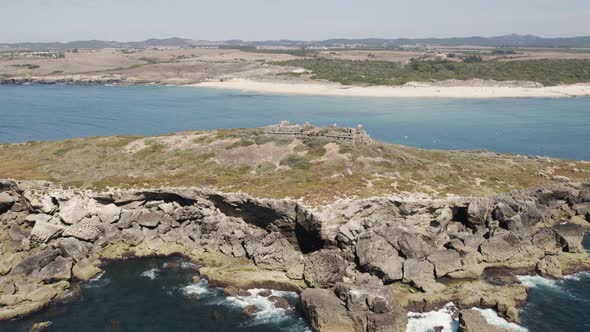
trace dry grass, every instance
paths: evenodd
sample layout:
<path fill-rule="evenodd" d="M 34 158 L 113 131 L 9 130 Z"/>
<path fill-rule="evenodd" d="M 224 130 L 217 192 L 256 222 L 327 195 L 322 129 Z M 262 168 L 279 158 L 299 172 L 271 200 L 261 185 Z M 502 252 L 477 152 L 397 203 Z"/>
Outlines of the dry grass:
<path fill-rule="evenodd" d="M 209 186 L 228 191 L 243 191 L 259 197 L 281 198 L 286 197 L 301 198 L 312 204 L 329 202 L 338 198 L 355 196 L 362 197 L 419 192 L 434 196 L 494 194 L 551 182 L 551 175 L 563 175 L 573 179 L 590 179 L 590 164 L 481 152 L 424 150 L 389 144 L 377 144 L 369 146 L 356 146 L 318 141 L 284 140 L 267 137 L 258 129 L 232 129 L 224 130 L 180 133 L 151 137 L 102 137 L 80 138 L 56 142 L 33 142 L 10 145 L 0 145 L 0 178 L 33 179 L 46 179 L 68 186 L 102 189 L 109 186 L 133 187 L 174 186 Z"/>

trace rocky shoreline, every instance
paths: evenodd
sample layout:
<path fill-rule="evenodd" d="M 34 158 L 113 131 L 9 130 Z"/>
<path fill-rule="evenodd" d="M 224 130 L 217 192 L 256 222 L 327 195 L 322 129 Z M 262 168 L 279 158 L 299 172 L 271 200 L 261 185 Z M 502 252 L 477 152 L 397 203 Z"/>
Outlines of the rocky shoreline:
<path fill-rule="evenodd" d="M 515 279 L 514 274 L 535 273 L 552 278 L 590 268 L 590 258 L 581 245 L 584 233 L 590 224 L 590 183 L 566 183 L 493 197 L 460 198 L 449 200 L 407 200 L 388 197 L 340 201 L 328 206 L 312 209 L 292 200 L 258 199 L 239 193 L 223 193 L 192 188 L 174 188 L 147 190 L 117 190 L 101 193 L 84 190 L 61 189 L 47 182 L 1 180 L 0 188 L 0 320 L 14 319 L 32 313 L 63 297 L 77 280 L 88 280 L 101 272 L 101 261 L 134 257 L 182 255 L 202 265 L 199 273 L 214 285 L 229 285 L 244 289 L 258 287 L 300 291 L 305 315 L 315 331 L 405 331 L 408 311 L 428 311 L 452 301 L 460 308 L 464 332 L 483 324 L 478 314 L 467 310 L 472 307 L 492 308 L 509 321 L 519 322 L 517 307 L 526 302 L 527 289 Z"/>

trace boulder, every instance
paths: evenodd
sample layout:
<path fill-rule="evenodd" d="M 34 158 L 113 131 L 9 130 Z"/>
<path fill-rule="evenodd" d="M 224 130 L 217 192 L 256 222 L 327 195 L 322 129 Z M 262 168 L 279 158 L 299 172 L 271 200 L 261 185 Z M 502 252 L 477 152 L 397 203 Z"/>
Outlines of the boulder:
<path fill-rule="evenodd" d="M 48 195 L 44 194 L 38 194 L 31 191 L 25 191 L 23 195 L 25 199 L 29 206 L 30 210 L 40 212 L 47 214 L 51 214 L 57 209 L 57 205 L 55 203 L 53 198 Z"/>
<path fill-rule="evenodd" d="M 263 290 L 257 293 L 259 294 L 256 295 L 263 297 L 268 297 L 272 295 L 272 291 L 269 289 L 265 289 L 267 290 Z"/>
<path fill-rule="evenodd" d="M 144 239 L 144 235 L 140 228 L 127 228 L 129 229 L 124 229 L 121 233 L 121 238 L 123 242 L 131 246 L 136 246 L 140 244 Z"/>
<path fill-rule="evenodd" d="M 281 297 L 275 296 L 270 296 L 268 299 L 274 304 L 276 308 L 279 308 L 285 310 L 289 310 L 292 308 L 291 307 L 288 301 L 285 299 Z"/>
<path fill-rule="evenodd" d="M 86 241 L 93 242 L 104 232 L 104 228 L 97 216 L 92 217 L 83 219 L 77 223 L 66 228 L 63 233 L 63 237 L 74 237 Z"/>
<path fill-rule="evenodd" d="M 445 288 L 443 284 L 436 283 L 434 272 L 434 265 L 427 260 L 407 259 L 404 264 L 404 272 L 403 281 L 411 284 L 415 287 L 425 292 L 433 292 L 441 290 Z"/>
<path fill-rule="evenodd" d="M 555 256 L 546 256 L 537 263 L 536 268 L 537 273 L 542 276 L 557 279 L 559 279 L 563 277 L 561 265 L 559 259 Z"/>
<path fill-rule="evenodd" d="M 43 282 L 50 283 L 62 280 L 70 280 L 72 272 L 72 259 L 59 256 L 54 260 L 41 269 L 39 276 Z"/>
<path fill-rule="evenodd" d="M 163 214 L 156 212 L 146 212 L 141 214 L 137 220 L 138 224 L 145 227 L 152 228 L 156 228 L 160 222 L 162 218 Z"/>
<path fill-rule="evenodd" d="M 390 282 L 403 279 L 403 265 L 404 259 L 400 257 L 397 250 L 388 242 L 382 237 L 372 232 L 371 234 L 362 238 L 357 242 L 356 249 L 356 255 L 362 268 L 368 272 L 381 278 L 386 282 Z"/>
<path fill-rule="evenodd" d="M 41 221 L 37 221 L 34 226 L 30 234 L 30 242 L 33 247 L 37 246 L 43 243 L 47 243 L 51 239 L 55 237 L 59 236 L 64 229 L 61 225 L 57 225 L 46 222 Z"/>
<path fill-rule="evenodd" d="M 3 213 L 7 211 L 12 207 L 15 202 L 15 200 L 11 195 L 6 192 L 0 192 L 0 213 Z"/>
<path fill-rule="evenodd" d="M 89 249 L 87 244 L 77 239 L 72 237 L 62 238 L 57 240 L 55 246 L 60 250 L 61 256 L 66 257 L 70 257 L 76 262 L 83 260 L 88 255 Z"/>
<path fill-rule="evenodd" d="M 98 216 L 100 220 L 104 223 L 114 223 L 118 221 L 120 217 L 121 211 L 121 209 L 114 204 L 109 204 L 103 206 L 98 209 Z"/>
<path fill-rule="evenodd" d="M 555 230 L 551 228 L 542 228 L 532 235 L 532 244 L 537 247 L 543 250 L 545 254 L 552 255 L 557 254 L 561 252 L 563 246 L 561 238 Z"/>
<path fill-rule="evenodd" d="M 44 321 L 46 322 L 40 322 L 33 324 L 29 330 L 29 332 L 38 332 L 47 331 L 50 327 L 52 324 L 52 322 L 48 321 Z"/>
<path fill-rule="evenodd" d="M 462 263 L 461 258 L 458 252 L 454 250 L 449 249 L 445 250 L 440 250 L 434 252 L 426 259 L 434 265 L 436 277 L 440 278 L 447 275 L 452 272 L 460 270 L 462 267 Z"/>
<path fill-rule="evenodd" d="M 63 222 L 68 225 L 76 224 L 88 215 L 89 213 L 82 199 L 77 197 L 75 197 L 61 203 L 60 202 L 59 215 Z"/>
<path fill-rule="evenodd" d="M 52 261 L 59 255 L 59 251 L 51 248 L 47 247 L 26 258 L 14 266 L 10 272 L 10 274 L 15 275 L 30 275 L 32 272 L 37 271 Z"/>
<path fill-rule="evenodd" d="M 564 246 L 564 250 L 568 252 L 583 253 L 584 249 L 582 245 L 582 241 L 584 236 L 584 230 L 583 226 L 577 224 L 567 223 L 556 225 L 552 227 L 561 238 Z"/>
<path fill-rule="evenodd" d="M 304 276 L 304 280 L 310 287 L 329 288 L 333 286 L 337 282 L 342 281 L 345 274 L 346 267 L 346 263 L 337 250 L 321 250 L 305 256 Z"/>
<path fill-rule="evenodd" d="M 237 287 L 233 286 L 228 286 L 224 288 L 223 291 L 224 296 L 231 297 L 236 297 L 238 294 L 239 290 Z"/>
<path fill-rule="evenodd" d="M 116 225 L 119 229 L 124 229 L 132 227 L 132 223 L 138 220 L 138 219 L 142 213 L 142 211 L 138 209 L 133 209 L 135 210 L 123 210 L 120 216 L 120 218 Z"/>
<path fill-rule="evenodd" d="M 397 235 L 396 242 L 399 250 L 403 255 L 404 257 L 409 258 L 421 259 L 426 257 L 432 253 L 436 249 L 432 241 L 420 235 L 415 233 L 394 231 Z M 388 239 L 390 242 L 391 240 L 389 237 Z"/>
<path fill-rule="evenodd" d="M 91 279 L 102 271 L 101 269 L 95 266 L 88 260 L 84 260 L 77 263 L 73 266 L 72 271 L 73 276 L 79 280 L 83 281 L 87 281 Z"/>
<path fill-rule="evenodd" d="M 469 223 L 477 228 L 485 226 L 491 218 L 493 207 L 493 203 L 491 199 L 485 198 L 475 198 L 469 203 L 467 211 Z"/>
<path fill-rule="evenodd" d="M 503 329 L 489 324 L 482 314 L 479 311 L 472 309 L 468 310 L 462 310 L 459 315 L 459 325 L 458 332 L 507 332 L 510 330 Z"/>
<path fill-rule="evenodd" d="M 27 299 L 28 299 L 33 302 L 39 302 L 44 303 L 48 302 L 54 298 L 57 294 L 56 290 L 51 286 L 50 285 L 46 285 L 37 288 L 33 291 L 30 293 L 26 295 Z"/>
<path fill-rule="evenodd" d="M 583 203 L 579 203 L 572 206 L 572 208 L 575 212 L 577 215 L 584 216 L 586 217 L 590 215 L 590 202 L 587 202 Z M 590 221 L 590 219 L 586 218 L 587 221 Z"/>
<path fill-rule="evenodd" d="M 260 310 L 256 305 L 248 305 L 243 309 L 242 314 L 247 317 L 251 317 L 257 314 Z"/>
<path fill-rule="evenodd" d="M 325 289 L 307 288 L 301 294 L 301 298 L 303 311 L 314 331 L 323 332 L 355 332 L 356 330 L 354 321 L 349 316 L 348 311 L 341 303 L 340 299 L 330 290 Z"/>

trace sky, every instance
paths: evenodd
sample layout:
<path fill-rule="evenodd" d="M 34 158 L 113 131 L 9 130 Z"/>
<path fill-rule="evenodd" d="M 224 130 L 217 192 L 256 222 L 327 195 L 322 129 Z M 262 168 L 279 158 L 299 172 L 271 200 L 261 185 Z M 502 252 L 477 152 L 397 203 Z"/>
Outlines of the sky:
<path fill-rule="evenodd" d="M 182 37 L 198 40 L 226 40 L 230 39 L 259 40 L 291 39 L 296 40 L 319 40 L 333 38 L 396 38 L 492 36 L 516 33 L 555 37 L 590 35 L 590 0 L 362 0 L 123 0 L 0 0 L 0 42 L 34 42 L 88 40 L 92 39 L 126 41 L 136 41 L 152 38 Z"/>

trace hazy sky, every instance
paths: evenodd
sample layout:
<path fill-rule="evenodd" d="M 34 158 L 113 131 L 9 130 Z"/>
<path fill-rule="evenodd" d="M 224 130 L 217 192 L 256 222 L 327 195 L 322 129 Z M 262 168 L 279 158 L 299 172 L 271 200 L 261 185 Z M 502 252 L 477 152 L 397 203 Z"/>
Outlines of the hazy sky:
<path fill-rule="evenodd" d="M 0 42 L 37 41 L 66 41 L 96 39 L 124 41 L 141 40 L 148 38 L 180 37 L 211 40 L 242 39 L 246 40 L 289 39 L 315 40 L 341 37 L 346 38 L 379 37 L 386 38 L 409 37 L 440 37 L 480 35 L 487 36 L 515 33 L 540 35 L 550 37 L 590 35 L 590 0 L 363 0 L 119 0 L 0 0 Z"/>

